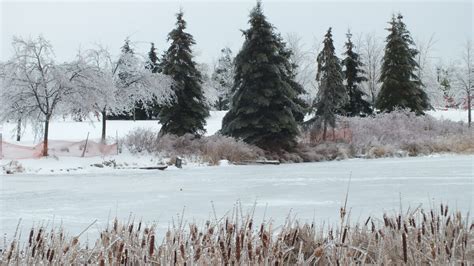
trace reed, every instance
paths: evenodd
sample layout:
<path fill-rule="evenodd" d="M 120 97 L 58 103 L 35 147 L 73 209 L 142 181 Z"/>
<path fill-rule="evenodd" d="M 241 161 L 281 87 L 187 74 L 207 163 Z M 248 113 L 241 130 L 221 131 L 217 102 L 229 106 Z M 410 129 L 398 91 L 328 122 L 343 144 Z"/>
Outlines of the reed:
<path fill-rule="evenodd" d="M 1 264 L 37 264 L 60 265 L 64 264 L 133 265 L 232 265 L 316 265 L 383 264 L 387 265 L 410 264 L 421 264 L 442 265 L 453 264 L 468 265 L 474 261 L 474 224 L 459 212 L 449 211 L 448 206 L 442 205 L 438 210 L 432 209 L 426 212 L 422 209 L 413 210 L 398 214 L 384 214 L 380 219 L 370 217 L 361 224 L 352 224 L 346 219 L 341 219 L 342 226 L 325 227 L 314 224 L 304 224 L 290 218 L 280 227 L 276 227 L 270 222 L 264 222 L 255 227 L 253 217 L 244 214 L 236 207 L 230 215 L 220 220 L 208 221 L 202 226 L 192 223 L 186 225 L 183 221 L 169 229 L 163 238 L 159 239 L 154 224 L 146 225 L 140 221 L 137 225 L 133 220 L 122 223 L 115 218 L 112 222 L 112 227 L 102 231 L 91 247 L 81 242 L 80 236 L 67 237 L 62 228 L 32 228 L 23 244 L 17 236 L 1 251 Z"/>

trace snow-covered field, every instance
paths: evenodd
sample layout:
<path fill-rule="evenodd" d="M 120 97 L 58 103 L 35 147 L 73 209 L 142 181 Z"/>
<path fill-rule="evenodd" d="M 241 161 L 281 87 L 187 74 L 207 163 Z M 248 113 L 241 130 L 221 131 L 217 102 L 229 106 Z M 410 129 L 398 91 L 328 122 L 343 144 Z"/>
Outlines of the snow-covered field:
<path fill-rule="evenodd" d="M 336 223 L 350 176 L 352 176 L 348 204 L 351 208 L 351 219 L 354 223 L 365 219 L 370 215 L 379 215 L 384 211 L 390 212 L 398 210 L 399 206 L 415 208 L 420 204 L 427 209 L 433 201 L 436 205 L 443 201 L 453 209 L 458 209 L 465 213 L 472 210 L 474 190 L 473 155 L 442 155 L 426 157 L 378 159 L 374 160 L 358 159 L 340 161 L 272 166 L 234 166 L 173 168 L 165 171 L 127 170 L 101 170 L 104 172 L 49 175 L 33 174 L 7 175 L 1 176 L 1 193 L 0 232 L 11 238 L 20 217 L 23 232 L 34 224 L 63 224 L 70 233 L 79 233 L 97 218 L 97 223 L 82 238 L 95 236 L 100 228 L 105 228 L 108 219 L 115 216 L 126 221 L 131 216 L 149 222 L 158 221 L 161 234 L 184 209 L 186 220 L 201 223 L 208 219 L 214 219 L 212 203 L 215 207 L 218 218 L 233 208 L 239 199 L 244 210 L 251 210 L 253 203 L 257 204 L 255 215 L 258 222 L 265 214 L 267 219 L 272 218 L 281 223 L 290 212 L 305 221 Z"/>
<path fill-rule="evenodd" d="M 91 122 L 73 122 L 66 120 L 56 119 L 50 126 L 50 139 L 55 140 L 69 140 L 74 141 L 86 139 L 88 133 L 90 133 L 90 139 L 99 140 L 101 135 L 101 122 L 96 120 Z M 125 136 L 131 131 L 140 128 L 152 129 L 158 131 L 161 126 L 157 121 L 114 121 L 112 120 L 107 122 L 107 135 L 111 140 L 115 140 L 117 136 L 121 138 Z M 445 119 L 455 121 L 462 121 L 467 122 L 467 110 L 450 109 L 444 110 L 428 111 L 427 113 L 439 119 Z M 221 127 L 221 123 L 226 111 L 211 111 L 211 116 L 208 118 L 206 127 L 207 135 L 214 135 Z M 3 137 L 5 141 L 13 142 L 16 138 L 16 123 L 5 123 L 3 126 Z M 29 125 L 22 135 L 22 143 L 26 144 L 35 143 L 41 140 L 41 135 L 37 135 Z"/>
<path fill-rule="evenodd" d="M 97 120 L 80 122 L 74 122 L 69 119 L 65 120 L 61 119 L 57 119 L 50 124 L 50 128 L 49 135 L 51 140 L 61 140 L 76 141 L 86 139 L 88 133 L 90 134 L 88 138 L 95 140 L 100 140 L 101 134 L 101 122 Z M 130 131 L 141 128 L 159 131 L 162 126 L 156 121 L 133 121 L 111 120 L 107 122 L 107 136 L 110 140 L 115 141 L 116 137 L 122 138 L 127 135 Z M 226 112 L 224 111 L 212 111 L 210 116 L 207 120 L 206 128 L 207 132 L 206 135 L 214 135 L 221 127 L 221 122 Z M 36 143 L 42 140 L 42 134 L 36 135 L 34 130 L 31 126 L 27 126 L 22 135 L 22 143 L 25 144 Z M 16 123 L 5 123 L 3 126 L 3 136 L 5 141 L 16 143 Z"/>

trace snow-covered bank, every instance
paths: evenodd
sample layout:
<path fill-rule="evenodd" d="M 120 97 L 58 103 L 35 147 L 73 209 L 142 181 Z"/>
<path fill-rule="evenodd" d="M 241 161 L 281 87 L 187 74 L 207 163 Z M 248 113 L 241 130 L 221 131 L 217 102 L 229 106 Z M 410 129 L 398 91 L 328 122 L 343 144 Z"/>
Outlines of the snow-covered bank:
<path fill-rule="evenodd" d="M 28 174 L 0 176 L 1 192 L 0 231 L 10 237 L 13 233 L 20 217 L 23 233 L 34 223 L 62 224 L 73 234 L 81 231 L 98 218 L 98 227 L 103 228 L 111 217 L 127 220 L 130 214 L 144 221 L 159 221 L 162 230 L 170 225 L 172 219 L 185 208 L 185 218 L 201 223 L 214 217 L 212 207 L 213 203 L 219 217 L 231 209 L 237 200 L 241 201 L 244 208 L 251 208 L 256 201 L 256 221 L 260 221 L 266 212 L 266 219 L 273 218 L 281 225 L 290 210 L 304 221 L 328 222 L 333 223 L 337 221 L 349 178 L 352 175 L 348 204 L 351 208 L 351 220 L 355 222 L 371 215 L 380 215 L 384 211 L 390 212 L 401 206 L 416 208 L 421 202 L 426 210 L 432 201 L 438 203 L 442 201 L 463 212 L 472 211 L 474 180 L 473 175 L 474 155 L 443 155 L 439 156 L 404 158 L 392 158 L 372 160 L 355 159 L 340 161 L 272 166 L 191 167 L 169 171 L 123 170 L 111 172 L 49 175 Z M 83 237 L 96 234 L 98 229 L 94 227 Z"/>

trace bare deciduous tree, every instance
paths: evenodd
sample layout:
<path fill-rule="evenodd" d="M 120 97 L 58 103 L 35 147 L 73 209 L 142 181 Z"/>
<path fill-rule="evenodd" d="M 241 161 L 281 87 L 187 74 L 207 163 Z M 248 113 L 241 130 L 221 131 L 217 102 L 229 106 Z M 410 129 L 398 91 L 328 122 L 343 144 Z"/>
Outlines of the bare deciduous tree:
<path fill-rule="evenodd" d="M 23 39 L 15 36 L 13 40 L 14 55 L 2 68 L 2 83 L 1 98 L 9 104 L 2 105 L 1 115 L 0 119 L 17 118 L 21 124 L 21 119 L 27 119 L 33 122 L 39 122 L 43 124 L 43 148 L 42 152 L 43 156 L 48 156 L 48 144 L 49 126 L 51 119 L 57 113 L 57 110 L 63 108 L 67 101 L 77 96 L 78 92 L 74 87 L 72 81 L 80 76 L 83 69 L 74 64 L 61 64 L 59 65 L 54 62 L 54 54 L 51 44 L 41 36 L 35 39 Z"/>
<path fill-rule="evenodd" d="M 296 81 L 303 86 L 307 93 L 305 101 L 306 100 L 309 105 L 316 96 L 318 89 L 318 84 L 315 78 L 317 70 L 316 58 L 319 53 L 321 49 L 321 42 L 315 39 L 312 43 L 312 45 L 308 48 L 304 42 L 303 43 L 302 37 L 295 33 L 290 33 L 286 35 L 285 40 L 289 49 L 292 51 L 292 55 L 290 59 L 292 63 L 297 65 L 297 70 Z"/>
<path fill-rule="evenodd" d="M 84 113 L 96 112 L 101 114 L 102 122 L 102 130 L 101 139 L 104 143 L 106 139 L 106 127 L 107 115 L 114 114 L 120 114 L 132 111 L 135 107 L 136 102 L 140 101 L 145 109 L 155 104 L 164 104 L 172 100 L 171 79 L 164 74 L 154 73 L 145 67 L 146 62 L 138 58 L 132 54 L 126 54 L 115 60 L 108 50 L 100 46 L 98 49 L 91 49 L 83 53 L 79 52 L 77 62 L 85 70 L 82 76 L 75 80 L 75 85 L 82 90 L 82 97 L 71 107 L 80 108 Z"/>
<path fill-rule="evenodd" d="M 424 89 L 428 95 L 433 106 L 442 106 L 444 101 L 443 93 L 440 89 L 440 85 L 438 81 L 437 74 L 437 70 L 433 61 L 434 57 L 432 55 L 436 41 L 433 34 L 426 40 L 418 38 L 415 43 L 418 53 L 415 58 L 418 64 L 418 68 L 417 75 L 424 85 Z"/>
<path fill-rule="evenodd" d="M 459 89 L 464 94 L 465 100 L 465 105 L 467 109 L 468 113 L 468 126 L 471 127 L 472 115 L 471 117 L 472 105 L 472 99 L 473 97 L 472 92 L 474 85 L 474 70 L 473 45 L 472 40 L 469 40 L 465 43 L 463 51 L 462 58 L 456 69 L 456 82 Z"/>
<path fill-rule="evenodd" d="M 360 34 L 356 41 L 357 45 L 356 44 L 357 52 L 361 55 L 361 60 L 364 64 L 363 69 L 366 74 L 367 81 L 362 83 L 362 86 L 367 93 L 370 97 L 371 106 L 375 106 L 375 101 L 381 85 L 379 81 L 380 77 L 382 63 L 383 51 L 383 46 L 379 38 L 376 37 L 375 33 Z"/>

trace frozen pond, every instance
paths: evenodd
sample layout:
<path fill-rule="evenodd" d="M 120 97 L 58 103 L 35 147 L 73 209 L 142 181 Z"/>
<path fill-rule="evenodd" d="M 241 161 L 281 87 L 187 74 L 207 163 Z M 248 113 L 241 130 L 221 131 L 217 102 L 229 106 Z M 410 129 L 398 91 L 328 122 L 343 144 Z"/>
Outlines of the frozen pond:
<path fill-rule="evenodd" d="M 305 221 L 315 221 L 319 223 L 337 223 L 339 214 L 339 209 L 342 204 L 350 175 L 352 175 L 348 204 L 351 208 L 352 223 L 365 219 L 370 215 L 380 215 L 383 211 L 396 212 L 402 203 L 403 207 L 417 207 L 420 203 L 427 209 L 434 202 L 437 207 L 440 202 L 447 203 L 451 209 L 458 209 L 465 213 L 472 209 L 474 189 L 473 173 L 474 155 L 442 155 L 433 157 L 399 158 L 368 160 L 360 159 L 317 163 L 256 166 L 231 166 L 172 169 L 164 171 L 135 171 L 127 170 L 105 171 L 101 174 L 39 175 L 4 175 L 0 177 L 0 232 L 12 236 L 20 217 L 23 234 L 34 223 L 62 225 L 71 233 L 78 233 L 97 218 L 97 224 L 89 230 L 87 234 L 96 234 L 99 228 L 105 228 L 109 215 L 126 221 L 130 215 L 148 222 L 158 221 L 161 228 L 167 228 L 173 218 L 184 210 L 186 220 L 201 223 L 208 219 L 214 219 L 212 201 L 218 216 L 222 216 L 240 201 L 244 210 L 250 210 L 256 201 L 256 219 L 262 219 L 263 213 L 281 223 L 290 212 Z"/>

